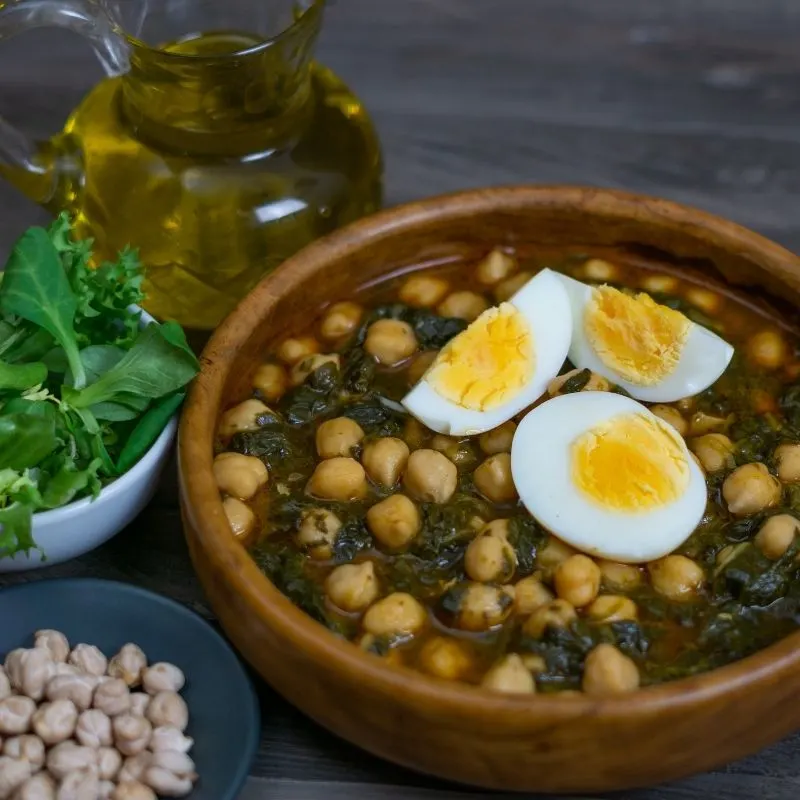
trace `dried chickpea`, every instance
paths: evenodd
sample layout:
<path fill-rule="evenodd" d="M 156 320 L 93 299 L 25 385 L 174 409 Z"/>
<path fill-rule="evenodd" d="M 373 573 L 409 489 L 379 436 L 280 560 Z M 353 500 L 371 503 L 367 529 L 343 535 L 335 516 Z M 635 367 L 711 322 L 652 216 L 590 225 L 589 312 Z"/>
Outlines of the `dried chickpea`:
<path fill-rule="evenodd" d="M 327 340 L 338 340 L 353 333 L 359 325 L 363 312 L 362 308 L 359 304 L 349 301 L 334 303 L 327 311 L 320 325 L 320 335 Z"/>
<path fill-rule="evenodd" d="M 754 363 L 763 368 L 772 370 L 782 366 L 789 356 L 789 348 L 783 336 L 777 331 L 768 329 L 760 331 L 751 337 L 746 346 L 746 350 L 749 357 Z"/>
<path fill-rule="evenodd" d="M 315 508 L 304 511 L 300 519 L 295 541 L 302 548 L 314 559 L 325 560 L 331 557 L 333 545 L 337 535 L 342 526 L 341 520 L 332 511 L 322 508 Z"/>
<path fill-rule="evenodd" d="M 365 351 L 371 355 L 381 364 L 385 366 L 395 366 L 410 356 L 417 350 L 418 344 L 413 328 L 407 323 L 399 320 L 387 319 L 381 319 L 371 324 L 367 330 L 364 346 Z"/>
<path fill-rule="evenodd" d="M 532 273 L 525 271 L 521 271 L 515 275 L 504 280 L 495 287 L 493 292 L 496 302 L 499 303 L 507 301 L 529 281 L 533 277 Z"/>
<path fill-rule="evenodd" d="M 415 356 L 407 371 L 407 376 L 409 385 L 413 386 L 421 379 L 434 362 L 439 353 L 439 350 L 429 350 L 421 352 Z"/>
<path fill-rule="evenodd" d="M 619 591 L 629 591 L 639 586 L 642 582 L 643 577 L 641 569 L 633 565 L 620 563 L 606 560 L 600 560 L 596 561 L 601 573 L 601 583 L 604 588 Z"/>
<path fill-rule="evenodd" d="M 480 435 L 478 439 L 478 443 L 481 450 L 487 455 L 492 455 L 510 452 L 513 439 L 517 426 L 511 419 L 499 426 Z"/>
<path fill-rule="evenodd" d="M 410 454 L 404 477 L 404 484 L 409 493 L 416 499 L 422 502 L 446 503 L 452 496 L 455 491 L 457 483 L 457 470 L 454 464 L 442 454 L 432 449 L 419 449 Z"/>
<path fill-rule="evenodd" d="M 270 413 L 270 409 L 262 402 L 256 399 L 248 399 L 225 412 L 222 416 L 219 427 L 219 435 L 225 438 L 232 437 L 235 433 L 255 430 L 260 427 L 259 418 L 264 415 Z"/>
<path fill-rule="evenodd" d="M 533 613 L 536 609 L 551 603 L 554 598 L 552 593 L 541 581 L 538 577 L 532 575 L 519 580 L 515 585 L 514 608 L 516 614 L 523 616 Z"/>
<path fill-rule="evenodd" d="M 464 677 L 470 670 L 472 666 L 472 661 L 469 654 L 463 644 L 457 640 L 441 636 L 438 636 L 428 640 L 422 648 L 418 657 L 420 667 L 426 672 L 431 675 L 449 680 L 458 680 Z"/>
<path fill-rule="evenodd" d="M 499 248 L 495 248 L 480 262 L 476 268 L 475 275 L 478 282 L 486 286 L 491 286 L 500 282 L 511 276 L 517 269 L 518 266 L 515 257 Z"/>
<path fill-rule="evenodd" d="M 378 580 L 375 574 L 374 564 L 370 561 L 365 561 L 358 564 L 346 564 L 336 567 L 328 576 L 325 582 L 325 591 L 332 603 L 343 611 L 350 612 L 362 611 L 372 604 L 378 596 L 379 592 Z"/>
<path fill-rule="evenodd" d="M 598 596 L 601 579 L 601 572 L 596 563 L 586 555 L 576 554 L 559 564 L 554 573 L 554 587 L 558 597 L 569 602 L 572 606 L 581 607 L 589 604 Z"/>
<path fill-rule="evenodd" d="M 5 755 L 0 755 L 0 797 L 4 800 L 18 797 L 16 790 L 24 785 L 31 777 L 33 773 L 33 769 L 31 764 L 25 760 L 21 759 L 14 759 Z"/>
<path fill-rule="evenodd" d="M 508 503 L 516 500 L 518 496 L 513 480 L 511 470 L 511 459 L 509 453 L 499 453 L 489 457 L 476 468 L 473 474 L 473 480 L 476 488 L 484 497 L 495 503 Z"/>
<path fill-rule="evenodd" d="M 313 337 L 307 336 L 290 338 L 283 341 L 277 350 L 277 357 L 288 366 L 291 366 L 314 354 L 319 352 L 319 344 Z"/>
<path fill-rule="evenodd" d="M 612 695 L 631 691 L 639 688 L 640 678 L 638 668 L 634 662 L 611 644 L 602 643 L 596 646 L 585 658 L 582 686 L 584 692 L 591 695 Z"/>
<path fill-rule="evenodd" d="M 614 264 L 602 259 L 594 258 L 588 260 L 583 264 L 581 272 L 584 278 L 589 281 L 604 282 L 615 281 L 619 275 L 618 267 Z"/>
<path fill-rule="evenodd" d="M 489 305 L 487 301 L 482 295 L 469 291 L 456 291 L 447 296 L 437 307 L 437 313 L 443 317 L 454 318 L 459 318 L 469 322 L 473 321 L 485 311 Z"/>
<path fill-rule="evenodd" d="M 335 457 L 323 461 L 318 464 L 307 485 L 306 492 L 312 496 L 328 500 L 349 501 L 362 498 L 367 492 L 366 476 L 363 468 L 359 462 L 352 458 L 342 457 Z"/>
<path fill-rule="evenodd" d="M 254 388 L 269 402 L 274 402 L 280 399 L 286 391 L 289 385 L 289 380 L 286 371 L 281 365 L 268 363 L 259 366 L 254 374 L 252 383 Z"/>
<path fill-rule="evenodd" d="M 711 433 L 688 440 L 688 447 L 697 458 L 705 471 L 710 473 L 725 469 L 730 469 L 735 466 L 734 453 L 734 446 L 730 438 L 723 434 L 717 433 Z"/>
<path fill-rule="evenodd" d="M 725 480 L 722 487 L 722 493 L 729 511 L 733 514 L 739 516 L 746 516 L 776 505 L 780 502 L 782 492 L 780 482 L 770 473 L 765 465 L 761 463 L 750 463 L 741 466 L 734 470 Z"/>
<path fill-rule="evenodd" d="M 535 683 L 533 677 L 520 656 L 513 653 L 505 656 L 488 670 L 481 682 L 481 686 L 490 690 L 507 693 L 535 693 Z"/>
<path fill-rule="evenodd" d="M 427 622 L 427 614 L 425 609 L 412 595 L 401 592 L 395 592 L 373 604 L 367 611 L 363 619 L 363 626 L 365 631 L 376 636 L 387 636 L 392 635 L 411 636 L 419 632 Z"/>
<path fill-rule="evenodd" d="M 599 595 L 586 609 L 587 616 L 592 620 L 605 623 L 628 620 L 635 621 L 638 615 L 636 604 L 630 598 L 620 595 L 612 595 Z"/>
<path fill-rule="evenodd" d="M 339 456 L 351 456 L 353 449 L 359 445 L 364 437 L 364 430 L 354 421 L 344 416 L 328 420 L 318 426 L 315 437 L 316 448 L 320 458 L 327 459 Z"/>
<path fill-rule="evenodd" d="M 682 601 L 691 599 L 699 593 L 705 581 L 705 576 L 702 568 L 688 557 L 680 555 L 669 555 L 664 558 L 649 564 L 648 569 L 652 585 L 655 591 L 673 601 Z"/>
<path fill-rule="evenodd" d="M 466 573 L 471 580 L 479 582 L 497 582 L 504 583 L 510 581 L 515 572 L 517 563 L 516 553 L 504 534 L 497 535 L 496 526 L 486 525 L 467 547 L 464 558 L 464 565 Z M 506 520 L 498 520 L 494 522 L 507 522 Z"/>
<path fill-rule="evenodd" d="M 754 538 L 754 542 L 763 555 L 772 560 L 776 560 L 782 557 L 792 544 L 800 528 L 800 522 L 790 514 L 778 514 L 767 519 L 762 525 Z"/>
<path fill-rule="evenodd" d="M 227 519 L 232 532 L 236 539 L 246 539 L 255 528 L 256 520 L 254 512 L 246 504 L 234 497 L 226 497 L 223 501 L 223 510 Z"/>
<path fill-rule="evenodd" d="M 456 618 L 456 625 L 463 630 L 478 632 L 487 630 L 500 624 L 508 617 L 513 607 L 513 587 L 501 587 L 477 583 L 467 584 L 460 600 L 459 608 Z"/>
<path fill-rule="evenodd" d="M 322 367 L 332 365 L 338 369 L 340 366 L 340 355 L 333 353 L 329 354 L 320 354 L 312 355 L 294 364 L 291 369 L 290 376 L 290 381 L 293 386 L 298 386 L 304 383 L 307 378 Z"/>
<path fill-rule="evenodd" d="M 407 497 L 401 494 L 394 494 L 377 503 L 367 511 L 366 520 L 369 530 L 378 541 L 387 548 L 394 550 L 407 546 L 417 535 L 421 526 L 421 520 L 419 512 L 414 503 Z"/>
<path fill-rule="evenodd" d="M 658 417 L 670 425 L 682 436 L 686 436 L 689 429 L 689 424 L 680 412 L 675 407 L 663 404 L 657 404 L 650 407 L 650 411 Z"/>
<path fill-rule="evenodd" d="M 794 483 L 800 481 L 800 444 L 796 443 L 785 443 L 778 446 L 773 453 L 773 457 L 776 463 L 777 475 L 780 481 Z"/>
<path fill-rule="evenodd" d="M 579 369 L 573 369 L 562 375 L 558 376 L 551 381 L 547 389 L 548 394 L 552 397 L 559 395 L 564 384 L 570 379 L 575 377 L 583 371 Z M 580 391 L 609 391 L 611 387 L 610 382 L 604 377 L 591 371 L 589 378 Z"/>
<path fill-rule="evenodd" d="M 70 646 L 66 636 L 61 632 L 50 629 L 36 631 L 34 647 L 37 649 L 44 649 L 48 651 L 52 660 L 57 663 L 65 663 L 70 653 Z"/>
<path fill-rule="evenodd" d="M 410 453 L 408 445 L 401 439 L 393 437 L 383 437 L 368 443 L 364 447 L 362 455 L 362 464 L 371 480 L 379 485 L 390 488 L 396 485 L 407 465 Z"/>
<path fill-rule="evenodd" d="M 444 298 L 449 289 L 449 282 L 443 278 L 422 274 L 409 276 L 400 289 L 398 295 L 400 301 L 408 305 L 420 308 L 426 308 L 435 306 Z"/>
<path fill-rule="evenodd" d="M 523 632 L 535 638 L 540 638 L 548 628 L 565 628 L 578 617 L 574 608 L 567 600 L 557 599 L 548 604 L 537 607 L 523 624 Z"/>
<path fill-rule="evenodd" d="M 259 489 L 267 483 L 269 477 L 267 468 L 259 458 L 234 452 L 223 452 L 216 456 L 213 463 L 213 474 L 220 490 L 240 500 L 247 500 L 253 497 Z"/>

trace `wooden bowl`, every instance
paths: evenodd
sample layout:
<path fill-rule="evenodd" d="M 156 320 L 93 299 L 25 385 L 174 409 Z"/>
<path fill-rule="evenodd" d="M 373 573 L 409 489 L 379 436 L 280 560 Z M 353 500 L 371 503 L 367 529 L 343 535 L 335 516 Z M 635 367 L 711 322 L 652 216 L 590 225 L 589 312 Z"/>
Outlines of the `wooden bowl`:
<path fill-rule="evenodd" d="M 411 768 L 453 780 L 495 789 L 552 792 L 592 792 L 641 786 L 685 776 L 745 756 L 800 727 L 800 632 L 750 657 L 712 672 L 613 698 L 492 695 L 477 688 L 433 679 L 405 668 L 392 667 L 336 636 L 300 611 L 272 585 L 230 533 L 212 473 L 212 445 L 220 409 L 249 394 L 249 377 L 272 343 L 303 328 L 325 302 L 350 297 L 357 286 L 414 265 L 443 259 L 476 257 L 498 244 L 567 252 L 607 251 L 625 258 L 654 258 L 671 268 L 720 285 L 743 287 L 751 300 L 766 293 L 783 303 L 784 322 L 792 322 L 800 294 L 800 260 L 779 246 L 732 223 L 675 203 L 612 191 L 566 187 L 516 187 L 471 191 L 410 204 L 373 215 L 308 246 L 258 285 L 216 332 L 204 352 L 202 373 L 195 382 L 180 427 L 179 452 L 182 512 L 193 562 L 216 615 L 241 653 L 279 693 L 323 726 L 372 753 Z"/>

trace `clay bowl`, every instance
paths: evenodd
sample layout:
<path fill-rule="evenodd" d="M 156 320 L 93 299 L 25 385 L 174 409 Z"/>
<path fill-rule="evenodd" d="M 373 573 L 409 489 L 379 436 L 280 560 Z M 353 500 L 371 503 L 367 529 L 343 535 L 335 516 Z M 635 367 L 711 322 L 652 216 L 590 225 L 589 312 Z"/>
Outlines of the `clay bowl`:
<path fill-rule="evenodd" d="M 652 261 L 728 291 L 743 291 L 752 303 L 772 295 L 784 322 L 791 325 L 800 294 L 800 259 L 775 244 L 732 223 L 674 203 L 612 191 L 563 187 L 512 187 L 465 192 L 393 208 L 360 221 L 305 248 L 257 286 L 211 338 L 182 420 L 179 449 L 183 520 L 195 568 L 221 624 L 241 653 L 277 691 L 318 723 L 368 751 L 405 766 L 453 780 L 496 789 L 553 792 L 592 792 L 648 785 L 702 771 L 749 754 L 800 727 L 800 632 L 730 667 L 612 699 L 496 696 L 471 687 L 438 681 L 404 668 L 391 667 L 335 636 L 293 606 L 258 569 L 244 548 L 231 537 L 212 474 L 212 445 L 219 411 L 248 395 L 250 376 L 272 343 L 303 328 L 326 302 L 351 297 L 356 287 L 411 266 L 445 259 L 476 258 L 498 243 L 558 252 L 604 252 L 619 258 Z"/>

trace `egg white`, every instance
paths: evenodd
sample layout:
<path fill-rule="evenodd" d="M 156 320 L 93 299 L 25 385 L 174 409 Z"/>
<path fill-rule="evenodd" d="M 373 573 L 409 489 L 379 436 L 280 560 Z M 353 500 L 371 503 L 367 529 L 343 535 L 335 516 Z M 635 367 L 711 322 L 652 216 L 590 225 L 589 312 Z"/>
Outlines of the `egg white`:
<path fill-rule="evenodd" d="M 593 287 L 563 275 L 559 275 L 569 297 L 572 313 L 573 328 L 568 358 L 577 368 L 590 370 L 605 377 L 628 392 L 634 398 L 648 402 L 670 402 L 698 394 L 714 383 L 724 372 L 730 362 L 735 349 L 720 337 L 703 327 L 689 320 L 689 332 L 674 370 L 653 386 L 643 386 L 626 380 L 602 361 L 587 338 L 584 326 L 584 312 L 592 297 Z"/>
<path fill-rule="evenodd" d="M 534 371 L 529 381 L 507 402 L 485 411 L 468 409 L 441 396 L 427 380 L 425 374 L 402 401 L 406 409 L 426 426 L 438 433 L 457 436 L 478 434 L 492 429 L 507 421 L 541 396 L 549 383 L 559 372 L 567 356 L 572 328 L 570 306 L 566 291 L 556 273 L 545 268 L 531 279 L 508 301 L 524 316 L 531 331 L 535 360 Z"/>
<path fill-rule="evenodd" d="M 679 436 L 672 430 L 674 441 L 681 442 L 689 470 L 689 483 L 683 494 L 672 502 L 654 509 L 628 513 L 604 508 L 587 498 L 573 482 L 571 471 L 571 444 L 583 433 L 618 415 L 637 413 L 652 417 L 661 428 L 672 429 L 639 403 L 618 393 L 586 392 L 569 394 L 553 398 L 529 412 L 518 426 L 513 441 L 511 455 L 512 476 L 521 500 L 532 516 L 560 539 L 588 554 L 626 563 L 640 563 L 657 559 L 671 552 L 685 541 L 697 527 L 705 511 L 707 494 L 704 476 Z"/>

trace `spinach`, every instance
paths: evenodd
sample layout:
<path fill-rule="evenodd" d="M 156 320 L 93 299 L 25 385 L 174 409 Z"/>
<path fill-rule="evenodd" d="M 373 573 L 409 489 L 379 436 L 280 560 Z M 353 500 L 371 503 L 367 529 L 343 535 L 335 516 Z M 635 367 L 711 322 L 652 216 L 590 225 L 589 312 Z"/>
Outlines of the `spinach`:
<path fill-rule="evenodd" d="M 517 554 L 517 573 L 521 576 L 529 575 L 534 572 L 537 552 L 541 546 L 545 544 L 547 539 L 547 533 L 532 517 L 525 515 L 512 517 L 509 521 L 509 532 L 508 539 Z"/>
<path fill-rule="evenodd" d="M 591 370 L 588 369 L 584 369 L 567 379 L 561 387 L 560 392 L 562 394 L 566 394 L 580 392 L 588 383 L 591 377 Z"/>
<path fill-rule="evenodd" d="M 333 559 L 335 563 L 347 563 L 353 560 L 356 555 L 363 550 L 368 549 L 372 544 L 372 537 L 367 529 L 363 519 L 355 519 L 343 525 L 337 534 L 332 548 L 333 552 Z"/>
<path fill-rule="evenodd" d="M 357 344 L 363 343 L 368 325 L 378 319 L 397 319 L 408 323 L 414 330 L 419 345 L 422 350 L 440 349 L 461 332 L 466 329 L 468 323 L 463 319 L 442 317 L 429 310 L 413 308 L 401 303 L 380 306 L 374 310 L 364 322 L 355 338 Z"/>
<path fill-rule="evenodd" d="M 339 370 L 334 364 L 326 364 L 312 372 L 301 386 L 297 387 L 287 394 L 280 406 L 288 423 L 292 425 L 301 425 L 314 421 L 323 416 L 332 414 L 340 405 L 341 377 Z"/>
<path fill-rule="evenodd" d="M 361 400 L 350 403 L 342 409 L 342 414 L 358 423 L 368 436 L 373 437 L 398 436 L 402 431 L 405 420 L 404 414 L 388 403 L 382 395 L 375 393 L 371 393 L 364 396 Z"/>

